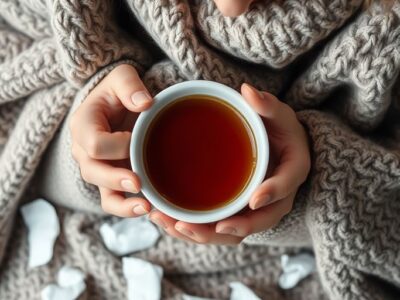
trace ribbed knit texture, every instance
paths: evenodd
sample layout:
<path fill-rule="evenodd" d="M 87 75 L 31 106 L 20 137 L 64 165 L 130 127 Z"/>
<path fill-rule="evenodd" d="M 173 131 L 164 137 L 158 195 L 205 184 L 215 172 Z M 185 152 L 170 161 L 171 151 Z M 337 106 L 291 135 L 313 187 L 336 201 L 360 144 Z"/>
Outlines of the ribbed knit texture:
<path fill-rule="evenodd" d="M 70 116 L 96 84 L 118 64 L 127 63 L 136 67 L 149 90 L 154 94 L 175 83 L 189 79 L 206 79 L 221 82 L 237 89 L 244 81 L 279 95 L 296 110 L 309 135 L 312 152 L 312 169 L 308 180 L 299 190 L 292 212 L 283 219 L 276 228 L 247 237 L 241 245 L 232 247 L 189 244 L 164 235 L 155 247 L 133 255 L 164 267 L 163 299 L 182 299 L 183 293 L 218 299 L 229 299 L 229 281 L 243 281 L 263 299 L 398 299 L 400 282 L 400 79 L 400 3 L 387 11 L 375 3 L 367 12 L 360 8 L 361 0 L 308 0 L 258 1 L 247 14 L 236 18 L 222 18 L 211 0 L 127 0 L 123 3 L 118 1 L 48 0 L 2 0 L 0 4 L 0 299 L 40 299 L 40 291 L 47 284 L 54 282 L 58 269 L 64 264 L 80 268 L 87 274 L 86 299 L 126 299 L 126 283 L 122 275 L 121 260 L 106 250 L 97 231 L 102 222 L 116 222 L 118 218 L 106 217 L 100 209 L 98 190 L 81 179 L 79 170 L 70 153 L 71 139 L 67 124 Z M 56 205 L 61 224 L 62 232 L 56 244 L 54 257 L 50 264 L 33 270 L 27 270 L 28 253 L 27 232 L 17 211 L 21 202 L 32 200 L 35 195 L 47 198 Z M 280 269 L 280 254 L 297 252 L 302 247 L 314 249 L 319 271 L 288 292 L 280 290 L 277 285 Z M 154 49 L 145 48 L 153 43 L 166 55 L 159 62 L 150 56 Z M 120 18 L 135 18 L 144 28 L 137 28 L 137 23 Z M 116 16 L 115 11 L 130 11 L 124 16 Z"/>

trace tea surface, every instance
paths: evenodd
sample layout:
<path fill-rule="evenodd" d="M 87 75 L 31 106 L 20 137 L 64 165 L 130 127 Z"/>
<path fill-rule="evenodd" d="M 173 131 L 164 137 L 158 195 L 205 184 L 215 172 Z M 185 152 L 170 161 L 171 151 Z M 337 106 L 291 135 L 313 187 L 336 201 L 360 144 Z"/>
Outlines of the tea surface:
<path fill-rule="evenodd" d="M 191 210 L 204 211 L 220 207 L 235 199 L 246 186 L 252 174 L 256 157 L 253 136 L 245 120 L 234 108 L 211 97 L 200 95 L 196 95 L 175 101 L 158 113 L 150 125 L 145 138 L 144 153 L 144 161 L 147 174 L 154 187 L 165 199 L 179 207 Z"/>

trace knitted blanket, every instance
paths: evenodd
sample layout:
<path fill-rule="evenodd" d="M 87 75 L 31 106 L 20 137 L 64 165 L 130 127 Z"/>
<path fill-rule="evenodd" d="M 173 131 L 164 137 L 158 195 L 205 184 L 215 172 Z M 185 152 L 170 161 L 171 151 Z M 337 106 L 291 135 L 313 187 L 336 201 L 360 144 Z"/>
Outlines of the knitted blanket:
<path fill-rule="evenodd" d="M 79 268 L 87 274 L 86 299 L 126 299 L 126 283 L 122 275 L 121 260 L 105 249 L 99 234 L 99 226 L 105 221 L 118 221 L 102 213 L 97 189 L 83 181 L 70 152 L 71 141 L 67 124 L 70 115 L 95 85 L 118 64 L 129 63 L 137 68 L 149 90 L 154 94 L 172 84 L 189 79 L 204 79 L 218 81 L 237 89 L 243 81 L 276 94 L 296 110 L 309 135 L 312 152 L 312 168 L 309 178 L 299 191 L 292 211 L 275 228 L 248 237 L 236 247 L 191 244 L 163 235 L 155 247 L 132 255 L 163 266 L 162 299 L 182 299 L 183 293 L 217 299 L 229 299 L 229 281 L 240 281 L 248 285 L 263 299 L 399 299 L 400 289 L 400 81 L 400 3 L 388 9 L 375 2 L 367 11 L 359 0 L 309 0 L 257 1 L 246 14 L 236 18 L 222 17 L 211 0 L 127 0 L 123 1 L 49 0 L 0 0 L 0 299 L 39 299 L 43 287 L 54 281 L 58 269 L 65 264 Z M 27 230 L 23 225 L 18 209 L 21 204 L 40 196 L 48 199 L 56 206 L 62 232 L 56 243 L 53 260 L 48 265 L 33 269 L 28 268 Z M 277 283 L 280 272 L 279 259 L 281 254 L 295 252 L 301 247 L 312 248 L 316 257 L 318 272 L 288 291 L 279 290 Z"/>

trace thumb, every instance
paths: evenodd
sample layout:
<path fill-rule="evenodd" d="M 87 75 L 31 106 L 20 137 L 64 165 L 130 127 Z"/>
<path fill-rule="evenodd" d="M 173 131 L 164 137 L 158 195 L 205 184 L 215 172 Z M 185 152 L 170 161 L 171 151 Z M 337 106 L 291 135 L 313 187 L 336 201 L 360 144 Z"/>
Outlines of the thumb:
<path fill-rule="evenodd" d="M 250 106 L 260 115 L 264 118 L 271 124 L 280 128 L 286 128 L 291 127 L 289 123 L 293 120 L 296 120 L 295 112 L 286 104 L 278 99 L 273 95 L 269 93 L 265 92 L 261 92 L 247 83 L 244 83 L 241 88 L 242 95 Z"/>
<path fill-rule="evenodd" d="M 149 108 L 153 104 L 153 99 L 141 80 L 136 70 L 133 66 L 125 64 L 118 66 L 114 71 L 116 72 L 111 72 L 109 77 L 107 78 L 111 83 L 110 85 L 113 92 L 125 107 L 127 109 L 133 112 L 141 112 Z"/>

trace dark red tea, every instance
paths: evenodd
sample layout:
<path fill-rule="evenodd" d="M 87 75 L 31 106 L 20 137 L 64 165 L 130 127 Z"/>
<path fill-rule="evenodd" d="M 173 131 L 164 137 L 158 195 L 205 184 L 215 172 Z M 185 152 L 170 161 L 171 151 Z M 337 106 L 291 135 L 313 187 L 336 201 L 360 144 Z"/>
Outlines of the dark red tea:
<path fill-rule="evenodd" d="M 256 158 L 253 134 L 243 117 L 232 107 L 215 98 L 203 95 L 193 95 L 184 99 L 177 100 L 164 108 L 155 118 L 150 125 L 145 139 L 144 150 L 144 161 L 147 174 L 154 187 L 165 199 L 179 207 L 191 210 L 203 211 L 218 208 L 235 199 L 246 186 L 253 172 Z"/>

